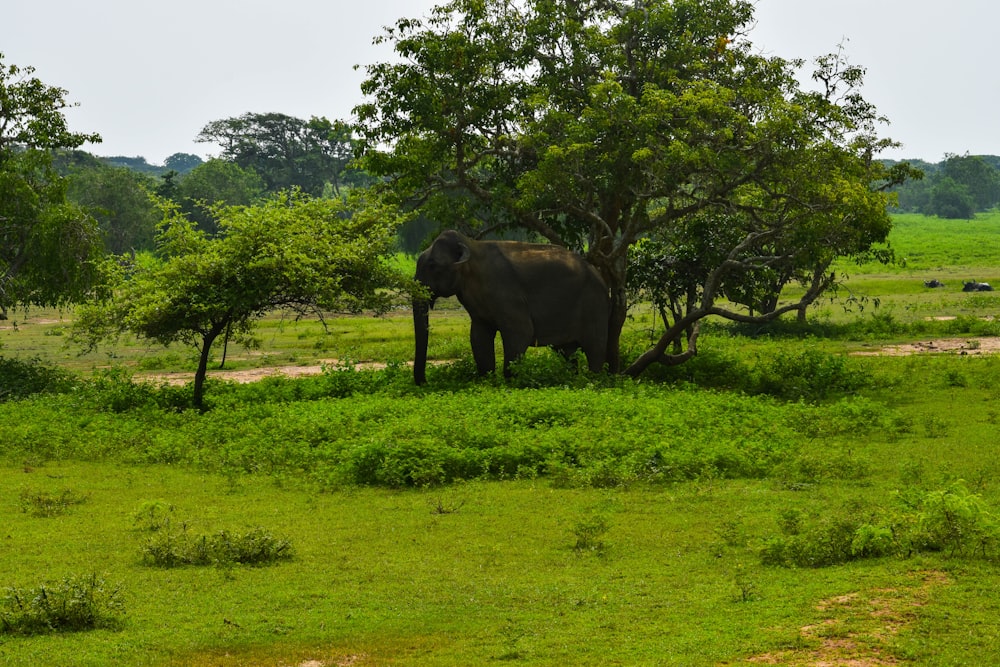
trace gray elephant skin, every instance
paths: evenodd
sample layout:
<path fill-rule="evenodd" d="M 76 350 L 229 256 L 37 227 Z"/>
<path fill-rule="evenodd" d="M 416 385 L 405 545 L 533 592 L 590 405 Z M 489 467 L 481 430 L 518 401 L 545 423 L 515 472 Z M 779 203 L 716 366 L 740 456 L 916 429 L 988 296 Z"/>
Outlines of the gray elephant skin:
<path fill-rule="evenodd" d="M 430 300 L 415 299 L 413 305 L 415 343 L 414 378 L 417 384 L 424 384 L 429 330 L 429 311 L 437 298 L 455 295 L 471 318 L 470 343 L 479 375 L 495 372 L 494 342 L 498 331 L 502 337 L 505 375 L 509 375 L 509 363 L 522 356 L 529 346 L 550 346 L 567 355 L 581 348 L 592 372 L 603 370 L 607 353 L 609 294 L 598 272 L 579 255 L 560 246 L 510 241 L 474 241 L 453 229 L 442 233 L 418 258 L 415 278 L 430 291 Z"/>

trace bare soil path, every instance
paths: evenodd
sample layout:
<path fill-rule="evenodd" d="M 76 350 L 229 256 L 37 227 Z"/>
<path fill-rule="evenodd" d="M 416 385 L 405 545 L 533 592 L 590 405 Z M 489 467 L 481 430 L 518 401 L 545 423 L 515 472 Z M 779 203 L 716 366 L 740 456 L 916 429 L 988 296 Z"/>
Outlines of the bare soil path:
<path fill-rule="evenodd" d="M 853 352 L 852 354 L 860 356 L 903 356 L 924 353 L 946 353 L 962 355 L 979 355 L 1000 353 L 1000 338 L 988 337 L 981 338 L 947 338 L 884 346 L 878 349 Z"/>
<path fill-rule="evenodd" d="M 313 365 L 294 365 L 263 367 L 250 369 L 230 370 L 220 369 L 208 371 L 207 378 L 242 383 L 249 383 L 261 380 L 268 377 L 279 376 L 291 378 L 318 375 L 328 368 L 337 368 L 341 361 L 334 359 L 327 359 Z M 194 377 L 194 372 L 174 372 L 170 373 L 136 373 L 135 379 L 159 384 L 164 383 L 171 385 L 182 385 L 192 381 Z M 386 367 L 386 363 L 376 362 L 362 362 L 353 364 L 352 368 L 363 369 L 381 369 Z"/>

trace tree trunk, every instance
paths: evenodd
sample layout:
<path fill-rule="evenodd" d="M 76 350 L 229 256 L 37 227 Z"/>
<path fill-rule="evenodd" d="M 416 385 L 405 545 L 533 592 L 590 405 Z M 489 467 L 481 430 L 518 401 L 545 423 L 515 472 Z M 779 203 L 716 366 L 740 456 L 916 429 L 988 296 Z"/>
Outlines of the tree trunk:
<path fill-rule="evenodd" d="M 226 361 L 228 350 L 228 344 L 230 340 L 231 332 L 231 324 L 226 326 L 225 333 L 222 356 L 219 366 L 219 369 L 223 369 Z"/>
<path fill-rule="evenodd" d="M 608 329 L 607 350 L 606 360 L 610 374 L 618 374 L 621 370 L 620 339 L 622 330 L 627 317 L 628 303 L 624 284 L 611 288 Z"/>
<path fill-rule="evenodd" d="M 195 374 L 194 381 L 193 406 L 200 411 L 204 410 L 203 400 L 204 390 L 204 385 L 207 375 L 207 370 L 211 347 L 214 341 L 224 328 L 224 325 L 220 326 L 214 326 L 203 336 L 198 368 Z"/>
<path fill-rule="evenodd" d="M 426 382 L 426 375 L 425 377 L 429 332 L 429 314 L 430 304 L 426 301 L 415 301 L 413 303 L 413 314 L 415 345 L 415 353 L 413 370 L 415 383 L 420 386 Z"/>
<path fill-rule="evenodd" d="M 606 361 L 609 373 L 616 374 L 621 372 L 620 338 L 622 330 L 627 319 L 628 302 L 626 288 L 627 271 L 626 254 L 616 254 L 615 249 L 615 240 L 610 237 L 592 239 L 593 248 L 588 258 L 597 269 L 609 291 L 609 306 L 606 355 Z"/>

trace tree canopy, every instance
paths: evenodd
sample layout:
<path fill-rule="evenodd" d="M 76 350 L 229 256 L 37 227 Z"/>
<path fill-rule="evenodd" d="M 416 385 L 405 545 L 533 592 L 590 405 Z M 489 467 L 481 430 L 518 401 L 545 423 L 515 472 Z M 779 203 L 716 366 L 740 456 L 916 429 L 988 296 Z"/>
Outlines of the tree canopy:
<path fill-rule="evenodd" d="M 66 201 L 66 183 L 53 167 L 52 150 L 77 148 L 86 142 L 100 142 L 100 135 L 70 132 L 63 111 L 73 105 L 66 101 L 67 90 L 47 85 L 33 76 L 34 68 L 5 64 L 0 53 L 0 310 L 20 305 L 55 305 L 83 297 L 93 277 L 94 261 L 103 250 L 97 222 L 79 207 Z"/>
<path fill-rule="evenodd" d="M 675 362 L 664 350 L 696 332 L 696 323 L 708 315 L 761 319 L 806 306 L 835 280 L 826 270 L 834 256 L 864 252 L 888 235 L 885 187 L 906 178 L 906 165 L 888 169 L 872 158 L 895 143 L 877 135 L 881 117 L 859 92 L 864 72 L 837 53 L 817 59 L 813 87 L 805 88 L 795 76 L 804 63 L 760 56 L 747 36 L 753 19 L 753 3 L 733 0 L 588 0 L 580 3 L 545 0 L 453 0 L 434 9 L 426 19 L 401 19 L 380 37 L 395 48 L 397 60 L 370 65 L 362 88 L 368 99 L 356 109 L 363 164 L 401 204 L 417 207 L 430 217 L 469 232 L 517 228 L 583 252 L 605 278 L 612 300 L 609 336 L 614 361 L 627 310 L 630 251 L 643 238 L 659 244 L 667 269 L 687 253 L 697 269 L 684 274 L 684 306 L 675 310 L 663 339 L 630 369 L 636 373 L 653 361 Z M 763 286 L 779 287 L 787 280 L 804 280 L 807 288 L 800 302 L 752 314 L 721 306 L 722 295 L 739 296 L 750 309 L 763 305 Z M 658 276 L 656 289 L 668 288 L 669 275 Z"/>
<path fill-rule="evenodd" d="M 384 311 L 391 302 L 386 288 L 402 286 L 398 277 L 385 261 L 393 247 L 396 219 L 393 213 L 370 200 L 355 198 L 349 205 L 340 200 L 316 199 L 294 190 L 250 206 L 218 206 L 213 209 L 219 233 L 212 237 L 196 227 L 173 202 L 161 201 L 164 216 L 156 237 L 159 263 L 126 266 L 117 261 L 105 262 L 106 288 L 103 298 L 79 309 L 73 337 L 91 346 L 127 331 L 159 343 L 186 342 L 199 349 L 199 363 L 194 382 L 194 405 L 200 408 L 212 344 L 221 336 L 239 342 L 250 342 L 255 321 L 276 309 L 291 309 L 297 313 Z"/>

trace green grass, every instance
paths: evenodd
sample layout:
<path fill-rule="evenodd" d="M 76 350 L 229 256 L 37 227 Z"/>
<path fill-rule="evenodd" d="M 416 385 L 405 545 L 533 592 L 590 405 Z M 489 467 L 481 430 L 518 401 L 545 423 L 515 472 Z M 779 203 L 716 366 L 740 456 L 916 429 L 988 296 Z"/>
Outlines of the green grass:
<path fill-rule="evenodd" d="M 961 277 L 964 272 L 978 273 L 985 270 L 990 274 L 981 279 L 971 275 L 965 279 L 985 280 L 1000 277 L 996 264 L 995 248 L 1000 235 L 1000 212 L 995 211 L 988 214 L 978 214 L 974 220 L 960 221 L 931 218 L 915 214 L 897 215 L 893 217 L 894 228 L 890 238 L 890 244 L 896 254 L 899 272 L 940 271 L 943 275 Z"/>
<path fill-rule="evenodd" d="M 126 581 L 124 626 L 65 636 L 6 637 L 0 649 L 8 664 L 292 664 L 307 659 L 336 661 L 361 655 L 360 664 L 478 664 L 514 659 L 525 664 L 606 664 L 610 658 L 629 664 L 711 664 L 798 645 L 798 628 L 821 619 L 816 601 L 848 593 L 895 586 L 941 564 L 933 557 L 864 562 L 826 571 L 762 567 L 750 545 L 776 521 L 771 505 L 819 506 L 837 487 L 829 488 L 805 500 L 801 491 L 782 490 L 761 481 L 705 482 L 673 488 L 622 491 L 554 489 L 540 482 L 478 483 L 404 493 L 363 489 L 341 494 L 321 494 L 244 479 L 239 483 L 159 466 L 119 469 L 113 483 L 106 467 L 56 463 L 27 474 L 19 469 L 0 470 L 4 486 L 27 477 L 54 473 L 92 494 L 92 515 L 59 525 L 22 520 L 6 524 L 10 536 L 0 567 L 34 583 L 28 572 L 56 578 L 100 563 L 104 579 Z M 132 512 L 153 497 L 169 502 L 204 529 L 235 523 L 280 525 L 296 545 L 296 559 L 270 568 L 147 568 L 140 562 Z M 579 548 L 579 527 L 598 515 L 605 522 L 601 550 Z M 972 567 L 986 587 L 997 575 L 959 560 L 953 578 Z M 939 642 L 955 656 L 975 657 L 961 643 Z M 901 637 L 927 652 L 905 627 Z M 444 515 L 434 509 L 442 503 L 459 508 Z M 755 589 L 751 600 L 743 599 L 748 580 Z"/>
<path fill-rule="evenodd" d="M 412 358 L 410 313 L 331 319 L 328 326 L 272 317 L 261 323 L 258 351 L 231 350 L 227 366 L 312 364 L 324 359 L 390 362 L 385 370 L 330 370 L 316 377 L 239 385 L 212 380 L 206 414 L 185 410 L 188 388 L 135 384 L 130 375 L 189 369 L 190 351 L 129 343 L 81 357 L 62 347 L 69 315 L 39 311 L 13 329 L 1 329 L 0 476 L 0 589 L 30 596 L 68 582 L 102 582 L 88 590 L 111 593 L 101 623 L 0 633 L 0 663 L 14 665 L 589 665 L 735 665 L 755 657 L 779 664 L 832 664 L 881 659 L 921 665 L 977 664 L 1000 651 L 998 633 L 1000 472 L 995 453 L 1000 411 L 1000 357 L 975 355 L 851 356 L 889 343 L 953 336 L 996 336 L 1000 303 L 990 294 L 962 294 L 960 279 L 998 280 L 997 218 L 955 223 L 902 216 L 891 240 L 907 266 L 854 267 L 846 291 L 813 311 L 806 327 L 785 321 L 764 328 L 706 324 L 697 358 L 679 367 L 655 369 L 638 382 L 574 374 L 547 350 L 532 351 L 511 382 L 473 379 L 466 315 L 447 301 L 432 313 L 431 357 L 459 361 L 429 369 L 429 386 L 416 388 L 402 361 Z M 638 309 L 623 338 L 630 355 L 649 341 L 650 315 Z M 926 290 L 921 282 L 935 276 L 950 284 L 943 290 Z"/>

